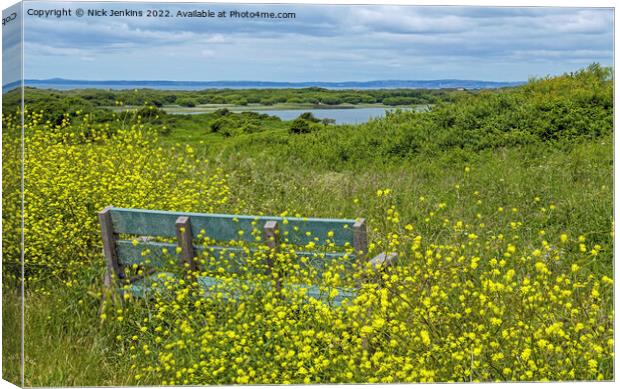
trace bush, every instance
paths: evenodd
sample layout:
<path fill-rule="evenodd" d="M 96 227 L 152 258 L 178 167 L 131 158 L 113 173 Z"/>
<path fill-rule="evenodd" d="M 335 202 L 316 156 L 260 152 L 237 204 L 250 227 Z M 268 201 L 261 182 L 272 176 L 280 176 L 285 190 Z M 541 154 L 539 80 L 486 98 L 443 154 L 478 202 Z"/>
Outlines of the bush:
<path fill-rule="evenodd" d="M 195 107 L 196 105 L 196 101 L 192 99 L 184 98 L 180 99 L 177 99 L 177 104 L 184 107 Z"/>
<path fill-rule="evenodd" d="M 290 128 L 289 129 L 289 133 L 292 134 L 306 134 L 311 132 L 310 123 L 307 121 L 301 118 L 296 118 L 292 123 Z"/>
<path fill-rule="evenodd" d="M 309 122 L 316 123 L 320 122 L 320 119 L 318 119 L 310 112 L 303 112 L 298 118 L 302 119 Z"/>

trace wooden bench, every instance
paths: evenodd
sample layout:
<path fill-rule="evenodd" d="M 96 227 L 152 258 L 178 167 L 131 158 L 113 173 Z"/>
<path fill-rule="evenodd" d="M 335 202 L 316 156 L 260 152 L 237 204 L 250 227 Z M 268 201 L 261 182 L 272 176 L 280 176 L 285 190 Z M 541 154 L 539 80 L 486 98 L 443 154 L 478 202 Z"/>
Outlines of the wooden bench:
<path fill-rule="evenodd" d="M 251 246 L 261 244 L 271 249 L 271 255 L 267 256 L 265 271 L 279 277 L 274 269 L 273 257 L 282 243 L 298 248 L 294 251 L 297 258 L 302 258 L 319 273 L 333 260 L 343 260 L 351 271 L 367 262 L 367 236 L 365 220 L 302 218 L 289 218 L 281 217 L 190 213 L 107 207 L 98 213 L 102 236 L 104 253 L 107 263 L 106 285 L 137 296 L 143 296 L 150 291 L 150 286 L 162 274 L 156 270 L 170 261 L 170 254 L 177 255 L 178 265 L 198 274 L 210 266 L 203 261 L 207 257 L 217 260 L 232 257 L 237 261 L 228 271 L 241 271 L 247 264 L 243 259 L 259 249 Z M 339 305 L 343 300 L 355 297 L 359 284 L 338 289 L 338 295 L 329 301 Z M 391 265 L 396 255 L 383 253 L 369 261 L 374 269 Z M 326 301 L 326 294 L 316 285 L 292 285 L 304 289 L 309 297 Z M 127 276 L 127 267 L 136 267 L 144 264 L 146 257 L 152 270 L 135 277 Z M 197 281 L 205 291 L 221 282 L 221 278 L 210 276 L 199 276 Z M 312 247 L 323 239 L 330 243 L 331 249 L 327 251 Z M 266 286 L 274 284 L 278 291 L 282 286 L 278 277 Z M 212 245 L 203 245 L 196 243 L 208 237 L 209 242 L 219 242 Z M 247 247 L 231 244 L 235 241 L 245 243 Z"/>

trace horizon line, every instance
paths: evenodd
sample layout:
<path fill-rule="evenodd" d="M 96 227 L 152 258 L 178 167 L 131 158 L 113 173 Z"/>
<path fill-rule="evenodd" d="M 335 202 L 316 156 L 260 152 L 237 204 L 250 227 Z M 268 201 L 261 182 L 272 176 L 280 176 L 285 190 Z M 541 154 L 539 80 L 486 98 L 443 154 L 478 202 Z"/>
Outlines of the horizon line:
<path fill-rule="evenodd" d="M 204 83 L 227 82 L 249 82 L 272 83 L 359 83 L 382 82 L 417 82 L 440 81 L 472 81 L 494 83 L 504 83 L 525 82 L 528 80 L 503 80 L 499 81 L 468 78 L 440 78 L 418 79 L 400 79 L 396 78 L 382 79 L 360 80 L 325 81 L 319 80 L 297 81 L 283 81 L 267 80 L 241 79 L 237 80 L 233 79 L 205 80 L 182 80 L 160 79 L 101 79 L 97 80 L 91 79 L 77 79 L 58 77 L 40 78 L 24 79 L 24 81 L 62 81 L 85 82 L 187 82 Z"/>
<path fill-rule="evenodd" d="M 530 80 L 510 81 L 494 81 L 470 79 L 447 78 L 441 79 L 381 79 L 366 81 L 270 81 L 248 80 L 135 80 L 128 79 L 120 80 L 100 80 L 68 79 L 56 77 L 45 79 L 23 79 L 23 87 L 35 87 L 39 84 L 54 84 L 70 86 L 93 86 L 118 85 L 131 87 L 131 83 L 135 86 L 155 86 L 159 84 L 163 86 L 201 86 L 217 88 L 238 87 L 245 87 L 249 89 L 256 87 L 268 88 L 272 87 L 309 88 L 313 87 L 330 89 L 330 87 L 347 89 L 348 88 L 388 89 L 393 88 L 429 89 L 456 88 L 484 89 L 496 87 L 506 87 L 523 85 Z M 22 80 L 18 80 L 1 85 L 4 92 L 22 85 Z M 445 86 L 441 84 L 454 84 Z"/>

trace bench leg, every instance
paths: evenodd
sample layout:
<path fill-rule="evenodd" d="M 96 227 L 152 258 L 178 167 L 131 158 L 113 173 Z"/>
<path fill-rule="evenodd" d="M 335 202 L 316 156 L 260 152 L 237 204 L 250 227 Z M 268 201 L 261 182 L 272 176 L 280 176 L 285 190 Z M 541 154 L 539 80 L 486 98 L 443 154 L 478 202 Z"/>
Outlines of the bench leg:
<path fill-rule="evenodd" d="M 102 296 L 100 306 L 98 311 L 98 315 L 101 316 L 104 312 L 107 302 L 111 300 L 113 291 L 112 288 L 112 278 L 110 272 L 107 267 L 103 277 L 103 285 Z"/>
<path fill-rule="evenodd" d="M 101 314 L 105 313 L 105 307 L 112 305 L 117 306 L 119 305 L 124 306 L 125 302 L 124 294 L 128 292 L 121 289 L 119 292 L 119 288 L 121 284 L 116 276 L 107 268 L 103 276 L 103 285 L 101 297 L 101 301 L 100 306 L 98 310 L 98 315 L 101 316 Z"/>

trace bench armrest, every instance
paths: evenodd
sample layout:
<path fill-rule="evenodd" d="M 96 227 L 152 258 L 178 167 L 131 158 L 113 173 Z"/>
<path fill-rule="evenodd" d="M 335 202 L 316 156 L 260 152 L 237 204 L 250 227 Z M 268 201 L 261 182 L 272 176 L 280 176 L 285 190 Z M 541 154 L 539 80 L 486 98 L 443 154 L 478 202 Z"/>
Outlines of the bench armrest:
<path fill-rule="evenodd" d="M 375 269 L 379 266 L 383 267 L 392 266 L 398 258 L 398 254 L 393 252 L 391 253 L 382 252 L 370 260 L 373 269 Z"/>

